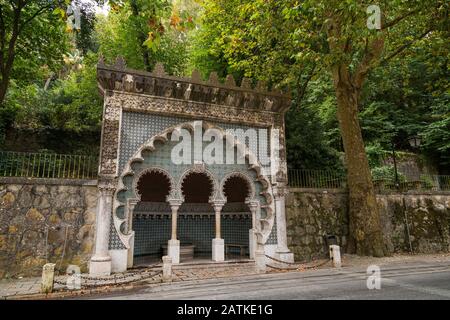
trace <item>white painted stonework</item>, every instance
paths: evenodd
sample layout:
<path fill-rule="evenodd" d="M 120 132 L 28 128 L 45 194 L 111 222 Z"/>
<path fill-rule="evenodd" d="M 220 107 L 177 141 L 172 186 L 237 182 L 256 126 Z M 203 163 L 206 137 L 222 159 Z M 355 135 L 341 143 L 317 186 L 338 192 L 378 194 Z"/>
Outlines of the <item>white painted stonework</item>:
<path fill-rule="evenodd" d="M 96 261 L 92 260 L 90 261 L 89 270 L 89 274 L 92 276 L 107 276 L 111 274 L 111 258 L 108 259 L 110 260 L 102 261 Z"/>
<path fill-rule="evenodd" d="M 225 260 L 224 257 L 224 239 L 218 239 L 216 238 L 212 240 L 212 260 L 216 262 L 222 262 Z"/>
<path fill-rule="evenodd" d="M 180 242 L 181 241 L 172 239 L 168 241 L 168 256 L 172 259 L 172 263 L 175 264 L 179 264 L 180 262 Z"/>
<path fill-rule="evenodd" d="M 118 249 L 116 250 L 109 250 L 109 253 L 111 257 L 111 272 L 123 272 L 127 270 L 128 262 L 128 251 L 130 250 L 124 249 Z"/>
<path fill-rule="evenodd" d="M 333 266 L 339 268 L 341 267 L 341 262 L 340 247 L 337 245 L 330 245 L 329 247 L 330 253 L 330 257 L 332 260 Z"/>
<path fill-rule="evenodd" d="M 287 262 L 294 262 L 294 255 L 290 250 L 287 245 L 287 231 L 286 218 L 285 201 L 285 197 L 287 194 L 287 188 L 283 186 L 274 188 L 275 192 L 276 223 L 277 231 L 277 247 L 274 253 L 269 255 L 280 260 Z"/>
<path fill-rule="evenodd" d="M 251 259 L 255 259 L 255 254 L 257 243 L 256 230 L 254 229 L 250 229 L 249 232 L 249 258 Z"/>

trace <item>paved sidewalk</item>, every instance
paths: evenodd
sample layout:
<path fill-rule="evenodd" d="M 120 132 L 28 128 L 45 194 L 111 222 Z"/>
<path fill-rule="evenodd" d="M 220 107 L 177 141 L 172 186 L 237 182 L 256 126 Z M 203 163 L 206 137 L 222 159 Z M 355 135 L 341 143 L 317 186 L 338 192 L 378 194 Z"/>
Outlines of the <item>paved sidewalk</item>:
<path fill-rule="evenodd" d="M 113 286 L 117 288 L 123 287 L 125 289 L 130 288 L 129 284 L 144 285 L 157 285 L 162 282 L 161 267 L 148 269 L 154 273 L 148 277 L 142 276 L 142 271 L 136 270 L 125 273 L 112 275 L 99 280 L 92 278 L 87 274 L 82 274 L 82 290 L 69 290 L 64 284 L 67 280 L 67 276 L 57 276 L 54 291 L 59 293 L 78 294 L 82 291 L 89 293 L 90 289 L 106 289 Z M 254 263 L 246 263 L 244 264 L 234 264 L 215 266 L 212 264 L 208 265 L 188 266 L 173 266 L 173 277 L 172 282 L 177 282 L 208 279 L 253 275 L 257 274 Z M 0 299 L 14 299 L 14 297 L 32 296 L 41 294 L 40 289 L 41 277 L 34 277 L 32 278 L 14 279 L 0 280 Z"/>
<path fill-rule="evenodd" d="M 34 278 L 13 279 L 0 280 L 0 298 L 10 297 L 11 296 L 20 295 L 33 294 L 40 293 L 40 288 L 41 278 L 37 277 L 32 277 Z"/>
<path fill-rule="evenodd" d="M 120 274 L 115 274 L 101 280 L 94 280 L 86 274 L 82 274 L 82 290 L 70 290 L 64 285 L 68 277 L 62 276 L 56 277 L 55 291 L 66 296 L 83 294 L 87 293 L 93 294 L 104 291 L 113 291 L 127 290 L 131 288 L 146 286 L 160 286 L 162 281 L 161 266 L 149 269 L 139 269 Z M 216 264 L 183 265 L 173 266 L 173 282 L 179 283 L 192 281 L 196 282 L 201 280 L 238 277 L 253 276 L 258 276 L 254 263 L 229 263 L 227 264 Z M 343 268 L 350 267 L 366 267 L 372 264 L 383 266 L 388 265 L 408 266 L 422 263 L 426 264 L 433 263 L 450 263 L 450 253 L 442 254 L 416 255 L 396 255 L 384 258 L 360 257 L 353 255 L 343 255 Z M 52 298 L 40 294 L 40 277 L 0 280 L 0 299 L 28 298 Z M 282 268 L 267 268 L 267 274 L 287 273 L 319 269 L 327 269 L 332 270 L 330 262 L 318 268 L 313 267 L 327 260 L 320 260 L 307 263 L 300 266 L 278 266 Z"/>

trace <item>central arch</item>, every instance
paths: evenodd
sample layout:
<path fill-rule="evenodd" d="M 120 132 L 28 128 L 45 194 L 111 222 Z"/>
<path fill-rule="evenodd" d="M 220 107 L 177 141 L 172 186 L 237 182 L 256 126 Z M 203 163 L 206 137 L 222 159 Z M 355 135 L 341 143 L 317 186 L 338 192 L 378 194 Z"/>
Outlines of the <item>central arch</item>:
<path fill-rule="evenodd" d="M 183 179 L 181 183 L 181 188 L 182 194 L 184 198 L 184 203 L 208 203 L 213 195 L 214 186 L 214 182 L 205 173 L 197 172 L 189 172 Z"/>
<path fill-rule="evenodd" d="M 211 240 L 214 236 L 214 213 L 213 208 L 210 203 L 214 196 L 217 184 L 213 175 L 205 170 L 189 169 L 183 175 L 180 179 L 179 185 L 184 201 L 179 209 L 178 220 L 178 238 L 181 244 L 180 261 L 187 261 L 193 258 L 210 259 L 212 250 L 211 245 Z"/>

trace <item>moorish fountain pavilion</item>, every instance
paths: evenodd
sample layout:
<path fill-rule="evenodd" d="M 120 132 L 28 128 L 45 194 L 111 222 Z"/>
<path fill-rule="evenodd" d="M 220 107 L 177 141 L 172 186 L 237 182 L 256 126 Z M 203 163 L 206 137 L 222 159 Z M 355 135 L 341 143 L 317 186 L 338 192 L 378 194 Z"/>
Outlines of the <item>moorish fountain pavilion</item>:
<path fill-rule="evenodd" d="M 215 73 L 211 74 L 208 81 L 202 81 L 199 73 L 195 71 L 189 79 L 167 75 L 162 65 L 158 63 L 152 73 L 128 69 L 123 59 L 118 58 L 113 66 L 100 61 L 97 68 L 98 85 L 104 101 L 99 174 L 95 248 L 90 264 L 90 274 L 102 275 L 123 271 L 144 261 L 161 260 L 162 255 L 169 255 L 175 264 L 193 258 L 221 262 L 236 256 L 265 264 L 265 254 L 285 261 L 293 261 L 293 255 L 287 247 L 285 206 L 287 175 L 285 150 L 284 115 L 291 103 L 290 95 L 275 90 L 269 91 L 261 81 L 253 88 L 250 80 L 245 78 L 238 87 L 231 75 L 222 84 Z M 217 133 L 213 141 L 223 140 L 223 158 L 233 152 L 232 159 L 242 157 L 245 161 L 220 161 L 210 163 L 202 158 L 202 153 L 209 147 L 203 136 L 201 144 L 187 149 L 194 161 L 178 163 L 173 158 L 174 151 L 184 132 L 205 134 L 211 128 Z M 274 135 L 279 146 L 276 171 L 271 171 L 273 163 L 262 163 L 257 156 L 261 151 L 270 149 Z M 230 139 L 230 131 L 251 132 L 258 132 L 257 136 Z M 183 143 L 196 143 L 188 140 L 183 136 Z"/>

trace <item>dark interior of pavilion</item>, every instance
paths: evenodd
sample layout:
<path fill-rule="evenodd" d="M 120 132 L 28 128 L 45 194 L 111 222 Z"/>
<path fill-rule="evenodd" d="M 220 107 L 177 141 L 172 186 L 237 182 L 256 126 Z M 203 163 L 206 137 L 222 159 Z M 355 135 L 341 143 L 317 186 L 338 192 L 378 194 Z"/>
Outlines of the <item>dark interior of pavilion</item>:
<path fill-rule="evenodd" d="M 135 232 L 134 251 L 134 266 L 141 266 L 160 262 L 163 255 L 167 254 L 167 243 L 171 235 L 171 208 L 166 199 L 171 190 L 170 180 L 163 172 L 151 171 L 141 176 L 137 184 L 137 188 L 141 198 L 134 211 L 133 216 L 132 228 Z M 192 172 L 185 177 L 182 183 L 181 188 L 184 198 L 184 202 L 178 210 L 177 237 L 180 241 L 180 262 L 184 263 L 204 261 L 211 261 L 212 247 L 212 240 L 215 236 L 215 218 L 213 208 L 209 201 L 213 191 L 213 183 L 207 174 Z M 221 213 L 221 231 L 225 244 L 225 260 L 236 260 L 249 259 L 249 231 L 252 227 L 251 215 L 245 201 L 249 194 L 249 187 L 247 181 L 237 176 L 232 176 L 224 183 L 223 192 L 227 199 Z"/>

